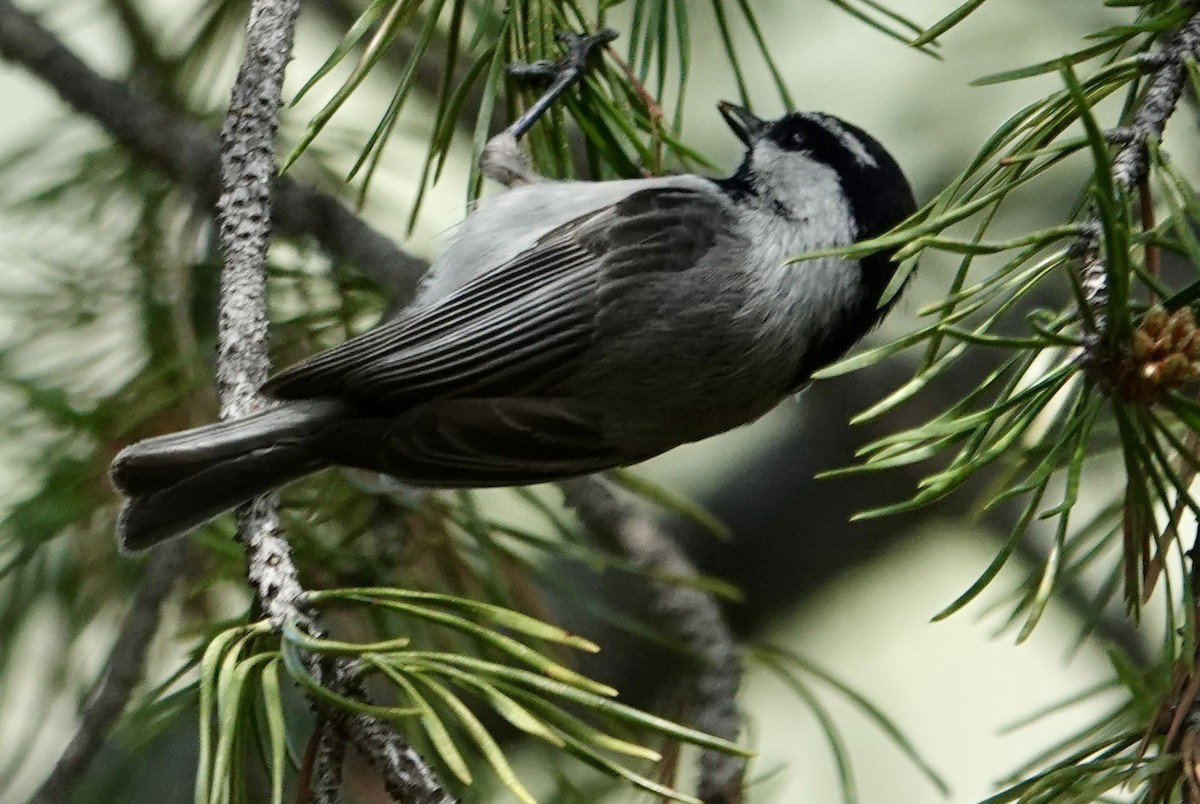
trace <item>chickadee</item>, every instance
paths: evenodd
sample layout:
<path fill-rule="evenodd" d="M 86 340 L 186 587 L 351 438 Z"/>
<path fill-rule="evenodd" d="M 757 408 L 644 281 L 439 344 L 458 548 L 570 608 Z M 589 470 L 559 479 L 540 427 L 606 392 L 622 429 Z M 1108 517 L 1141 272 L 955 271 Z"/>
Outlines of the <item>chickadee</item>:
<path fill-rule="evenodd" d="M 738 171 L 724 180 L 691 175 L 597 182 L 545 180 L 527 173 L 511 135 L 490 145 L 485 174 L 505 181 L 511 189 L 482 201 L 461 224 L 412 305 L 394 320 L 276 374 L 261 390 L 280 404 L 257 415 L 142 441 L 123 450 L 112 463 L 112 481 L 128 498 L 118 523 L 123 550 L 139 550 L 196 527 L 240 503 L 328 466 L 341 465 L 386 473 L 410 484 L 431 487 L 509 486 L 556 480 L 634 463 L 755 420 L 807 382 L 814 371 L 842 355 L 882 318 L 881 295 L 896 269 L 887 252 L 855 260 L 833 256 L 790 264 L 791 257 L 880 235 L 914 212 L 912 190 L 893 158 L 863 130 L 827 114 L 798 112 L 770 122 L 724 102 L 719 111 L 748 149 Z"/>

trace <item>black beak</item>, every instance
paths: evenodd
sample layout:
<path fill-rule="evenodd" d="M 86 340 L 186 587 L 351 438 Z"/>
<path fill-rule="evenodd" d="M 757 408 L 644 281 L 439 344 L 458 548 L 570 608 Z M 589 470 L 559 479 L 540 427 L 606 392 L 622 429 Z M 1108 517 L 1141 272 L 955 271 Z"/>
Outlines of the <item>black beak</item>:
<path fill-rule="evenodd" d="M 761 134 L 768 124 L 743 107 L 724 101 L 718 102 L 718 108 L 727 123 L 738 138 L 745 144 L 749 146 L 753 140 Z"/>

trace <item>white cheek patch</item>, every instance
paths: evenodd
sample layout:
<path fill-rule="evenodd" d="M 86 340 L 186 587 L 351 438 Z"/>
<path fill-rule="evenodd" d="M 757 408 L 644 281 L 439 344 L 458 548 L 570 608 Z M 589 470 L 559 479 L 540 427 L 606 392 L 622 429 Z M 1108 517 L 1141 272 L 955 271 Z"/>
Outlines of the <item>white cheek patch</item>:
<path fill-rule="evenodd" d="M 800 353 L 812 339 L 838 326 L 843 312 L 861 293 L 861 274 L 855 263 L 834 256 L 792 263 L 792 259 L 809 251 L 852 243 L 857 230 L 834 169 L 794 151 L 784 151 L 766 141 L 758 142 L 752 155 L 752 169 L 758 196 L 738 208 L 741 230 L 752 247 L 744 254 L 745 275 L 757 285 L 758 296 L 777 300 L 770 308 L 772 323 L 764 328 L 780 336 L 773 345 L 781 355 Z M 785 218 L 774 210 L 774 201 L 783 204 L 793 213 Z"/>
<path fill-rule="evenodd" d="M 848 131 L 836 120 L 824 115 L 815 114 L 810 117 L 815 120 L 832 135 L 846 148 L 860 165 L 875 168 L 879 167 L 877 160 L 868 152 L 859 139 Z"/>
<path fill-rule="evenodd" d="M 805 233 L 813 238 L 807 243 L 808 249 L 830 247 L 852 242 L 857 233 L 836 171 L 801 152 L 782 150 L 773 144 L 765 141 L 757 144 L 752 157 L 756 184 L 768 199 L 778 201 L 813 229 Z M 842 240 L 839 236 L 844 232 L 849 232 L 848 239 Z"/>

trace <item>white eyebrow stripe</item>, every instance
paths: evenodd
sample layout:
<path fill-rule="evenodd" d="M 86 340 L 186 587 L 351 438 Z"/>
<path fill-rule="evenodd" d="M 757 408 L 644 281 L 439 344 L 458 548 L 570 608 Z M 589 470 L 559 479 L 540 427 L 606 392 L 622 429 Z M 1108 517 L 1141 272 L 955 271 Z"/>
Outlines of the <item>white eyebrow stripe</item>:
<path fill-rule="evenodd" d="M 853 156 L 860 165 L 876 168 L 879 166 L 877 161 L 865 148 L 860 140 L 849 132 L 836 120 L 825 115 L 815 115 L 819 123 L 837 139 Z"/>

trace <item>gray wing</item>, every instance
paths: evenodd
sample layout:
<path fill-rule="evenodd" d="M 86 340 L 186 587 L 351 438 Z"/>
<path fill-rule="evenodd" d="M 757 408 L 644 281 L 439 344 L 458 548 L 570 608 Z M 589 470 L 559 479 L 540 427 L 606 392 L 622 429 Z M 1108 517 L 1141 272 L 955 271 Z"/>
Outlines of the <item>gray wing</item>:
<path fill-rule="evenodd" d="M 569 364 L 588 343 L 588 325 L 593 313 L 597 257 L 572 240 L 570 229 L 586 224 L 580 220 L 565 227 L 516 260 L 474 280 L 441 301 L 406 314 L 286 370 L 269 380 L 262 391 L 281 400 L 334 396 L 347 398 L 373 410 L 397 412 L 422 401 L 452 393 L 486 393 L 488 388 L 506 384 L 516 389 L 535 382 L 538 370 Z"/>
<path fill-rule="evenodd" d="M 331 432 L 325 447 L 339 462 L 381 469 L 411 481 L 433 485 L 502 485 L 532 482 L 594 471 L 647 457 L 620 454 L 602 430 L 601 413 L 571 394 L 570 378 L 585 364 L 603 310 L 636 295 L 643 282 L 667 273 L 685 272 L 702 258 L 718 235 L 732 226 L 726 206 L 718 195 L 690 189 L 667 188 L 639 191 L 608 208 L 566 224 L 511 261 L 466 283 L 458 291 L 280 373 L 263 390 L 281 399 L 339 397 L 360 405 L 365 416 Z"/>
<path fill-rule="evenodd" d="M 571 373 L 592 342 L 601 305 L 621 304 L 624 295 L 636 294 L 640 279 L 684 271 L 696 264 L 723 230 L 730 227 L 726 206 L 712 194 L 690 189 L 667 188 L 639 191 L 610 207 L 566 224 L 511 261 L 468 282 L 456 292 L 281 372 L 265 384 L 262 391 L 281 400 L 339 396 L 378 411 L 399 411 L 418 403 L 441 397 L 539 396 Z"/>

